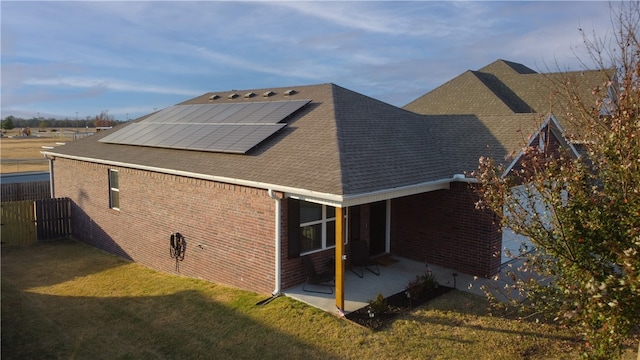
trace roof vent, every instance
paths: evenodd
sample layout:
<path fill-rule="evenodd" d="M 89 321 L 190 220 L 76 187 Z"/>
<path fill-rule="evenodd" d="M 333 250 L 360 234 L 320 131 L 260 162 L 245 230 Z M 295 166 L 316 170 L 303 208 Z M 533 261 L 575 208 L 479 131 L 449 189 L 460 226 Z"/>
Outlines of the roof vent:
<path fill-rule="evenodd" d="M 290 96 L 293 95 L 297 93 L 297 91 L 293 89 L 291 89 L 284 92 L 285 97 L 286 96 Z"/>
<path fill-rule="evenodd" d="M 265 92 L 261 95 L 264 97 L 269 97 L 274 95 L 276 94 L 272 91 L 269 91 Z"/>
<path fill-rule="evenodd" d="M 220 98 L 220 96 L 216 94 L 212 95 L 209 98 L 210 101 L 216 100 L 216 99 Z"/>
<path fill-rule="evenodd" d="M 246 98 L 251 98 L 255 96 L 256 94 L 252 92 L 248 92 L 250 93 L 247 93 L 243 96 Z"/>
<path fill-rule="evenodd" d="M 229 95 L 228 94 L 228 99 L 234 99 L 239 96 L 237 93 L 233 93 Z"/>

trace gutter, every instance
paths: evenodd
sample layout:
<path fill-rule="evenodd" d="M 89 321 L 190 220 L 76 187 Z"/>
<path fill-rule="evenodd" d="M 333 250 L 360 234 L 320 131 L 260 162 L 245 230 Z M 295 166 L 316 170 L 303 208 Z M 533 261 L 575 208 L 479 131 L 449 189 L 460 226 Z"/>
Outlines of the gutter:
<path fill-rule="evenodd" d="M 238 185 L 286 193 L 288 197 L 336 207 L 348 207 L 422 193 L 436 190 L 449 189 L 450 182 L 458 182 L 477 183 L 477 178 L 467 178 L 462 174 L 456 174 L 449 178 L 442 179 L 388 189 L 351 195 L 339 195 L 280 185 L 220 176 L 216 176 L 172 169 L 142 165 L 77 156 L 56 153 L 48 151 L 41 152 L 47 156 L 64 158 L 68 159 L 102 164 L 112 166 L 150 171 L 167 174 Z"/>

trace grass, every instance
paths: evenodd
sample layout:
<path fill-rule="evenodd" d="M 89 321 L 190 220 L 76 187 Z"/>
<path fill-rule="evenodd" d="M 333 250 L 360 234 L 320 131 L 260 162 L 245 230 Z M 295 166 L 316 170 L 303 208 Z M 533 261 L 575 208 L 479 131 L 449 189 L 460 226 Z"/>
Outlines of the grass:
<path fill-rule="evenodd" d="M 203 281 L 161 273 L 70 240 L 20 247 L 2 247 L 1 359 L 52 358 L 130 359 L 253 358 L 359 359 L 380 358 L 409 359 L 458 359 L 463 358 L 486 359 L 565 359 L 578 357 L 580 343 L 572 332 L 554 326 L 489 316 L 484 298 L 455 290 L 399 318 L 386 329 L 374 332 L 286 297 L 280 297 L 266 305 L 256 306 L 265 296 Z"/>
<path fill-rule="evenodd" d="M 42 132 L 32 131 L 32 136 L 28 137 L 18 137 L 20 128 L 16 128 L 6 132 L 0 140 L 0 157 L 1 161 L 0 168 L 0 173 L 8 173 L 32 171 L 49 171 L 48 165 L 47 161 L 40 152 L 43 151 L 43 146 L 53 147 L 59 146 L 58 142 L 66 142 L 73 141 L 72 129 L 60 129 L 67 132 L 52 132 L 48 130 Z"/>

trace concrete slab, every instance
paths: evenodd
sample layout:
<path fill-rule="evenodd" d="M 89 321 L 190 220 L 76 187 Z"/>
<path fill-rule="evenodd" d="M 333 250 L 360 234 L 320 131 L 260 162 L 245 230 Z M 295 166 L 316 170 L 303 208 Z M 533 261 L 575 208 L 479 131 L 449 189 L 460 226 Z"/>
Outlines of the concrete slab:
<path fill-rule="evenodd" d="M 348 313 L 367 306 L 369 300 L 375 299 L 379 293 L 386 297 L 404 291 L 410 281 L 427 272 L 427 264 L 396 256 L 391 256 L 395 262 L 385 266 L 380 266 L 380 277 L 365 270 L 364 277 L 360 278 L 350 271 L 346 269 L 344 282 L 345 294 L 345 303 L 344 312 Z M 435 265 L 429 264 L 431 270 L 440 285 L 451 287 L 481 296 L 486 296 L 481 286 L 485 285 L 500 290 L 510 283 L 505 280 L 506 276 L 499 276 L 497 280 L 480 278 Z M 304 291 L 302 285 L 283 290 L 284 295 L 336 315 L 340 315 L 335 302 L 335 294 L 322 294 Z M 512 266 L 517 267 L 519 262 L 515 261 Z M 318 288 L 318 290 L 325 292 L 326 288 Z"/>

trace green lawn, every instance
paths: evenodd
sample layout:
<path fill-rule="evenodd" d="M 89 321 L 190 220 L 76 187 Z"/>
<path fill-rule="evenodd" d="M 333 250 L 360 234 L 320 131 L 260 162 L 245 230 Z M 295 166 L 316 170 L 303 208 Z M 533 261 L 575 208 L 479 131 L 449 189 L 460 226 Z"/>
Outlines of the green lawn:
<path fill-rule="evenodd" d="M 553 326 L 489 316 L 484 299 L 459 291 L 453 291 L 397 320 L 382 331 L 374 332 L 286 297 L 281 297 L 264 306 L 255 305 L 266 296 L 210 283 L 157 272 L 74 241 L 62 241 L 23 247 L 2 247 L 1 359 L 192 359 L 375 359 L 522 359 L 578 358 L 580 342 L 574 334 Z"/>

